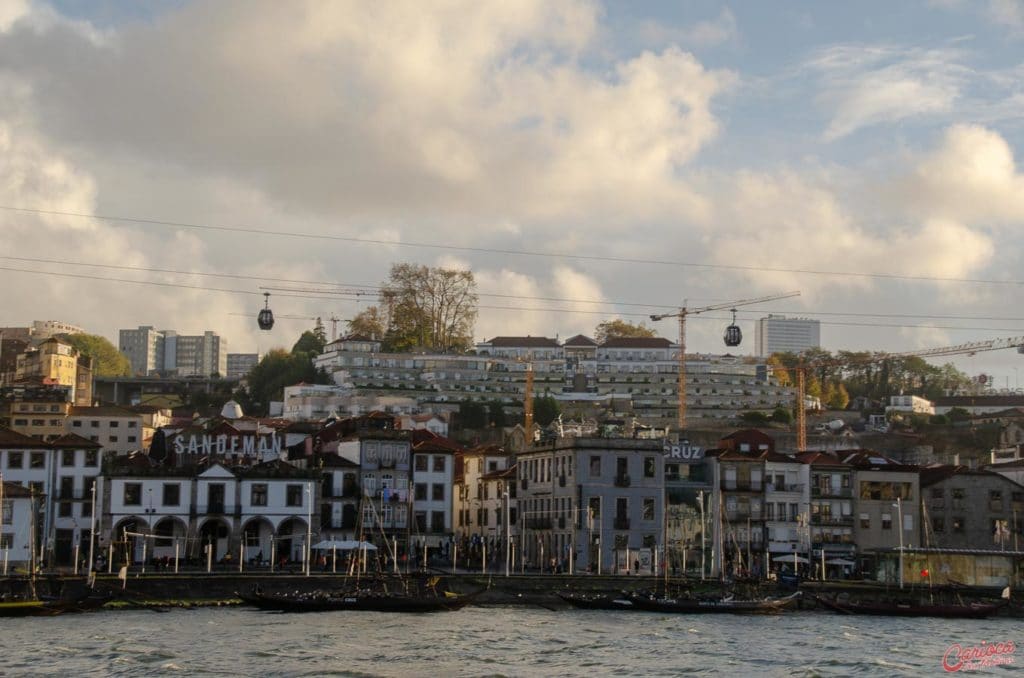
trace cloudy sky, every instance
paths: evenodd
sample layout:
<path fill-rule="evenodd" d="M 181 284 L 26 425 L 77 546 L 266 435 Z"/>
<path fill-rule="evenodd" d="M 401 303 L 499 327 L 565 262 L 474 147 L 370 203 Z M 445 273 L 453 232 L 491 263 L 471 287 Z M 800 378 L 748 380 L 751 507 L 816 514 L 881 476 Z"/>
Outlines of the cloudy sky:
<path fill-rule="evenodd" d="M 373 302 L 372 295 L 333 294 L 378 285 L 393 262 L 469 267 L 482 293 L 476 335 L 526 334 L 568 337 L 613 316 L 635 321 L 684 302 L 696 307 L 799 290 L 802 296 L 739 309 L 745 352 L 753 352 L 754 320 L 768 311 L 819 318 L 826 349 L 910 350 L 1024 334 L 1024 310 L 1019 309 L 1024 204 L 1024 0 L 917 0 L 851 3 L 654 1 L 630 3 L 575 0 L 352 2 L 57 0 L 0 0 L 0 326 L 60 318 L 115 339 L 117 329 L 145 324 L 188 332 L 213 329 L 226 337 L 233 352 L 290 344 L 313 316 L 347 318 Z M 999 385 L 1017 385 L 1017 353 L 1005 351 L 957 361 L 966 371 L 994 373 Z M 727 313 L 693 316 L 688 343 L 695 351 L 720 352 Z M 275 330 L 260 334 L 253 320 L 264 287 L 274 288 Z M 676 325 L 664 320 L 657 329 L 673 339 Z"/>

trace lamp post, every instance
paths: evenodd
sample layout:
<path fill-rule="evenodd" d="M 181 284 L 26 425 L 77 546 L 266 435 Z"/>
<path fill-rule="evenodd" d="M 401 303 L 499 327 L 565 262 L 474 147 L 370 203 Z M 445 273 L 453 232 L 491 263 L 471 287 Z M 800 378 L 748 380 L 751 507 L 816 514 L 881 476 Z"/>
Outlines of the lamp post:
<path fill-rule="evenodd" d="M 307 519 L 306 550 L 306 570 L 305 575 L 310 577 L 311 545 L 311 530 L 313 494 L 311 481 L 306 487 L 307 497 Z"/>
<path fill-rule="evenodd" d="M 701 524 L 701 580 L 705 580 L 706 543 L 706 524 L 705 517 L 704 494 L 704 490 L 698 490 L 698 497 L 700 506 Z"/>
<path fill-rule="evenodd" d="M 87 576 L 90 582 L 93 581 L 94 554 L 96 515 L 96 481 L 94 477 L 91 489 L 92 494 L 91 501 L 90 532 L 90 538 L 88 562 L 88 569 Z"/>
<path fill-rule="evenodd" d="M 898 528 L 899 540 L 899 564 L 898 569 L 899 585 L 900 589 L 904 589 L 904 576 L 903 569 L 904 558 L 903 535 L 902 502 L 901 498 L 898 496 L 895 506 L 897 509 L 897 516 L 899 524 Z"/>
<path fill-rule="evenodd" d="M 502 495 L 505 502 L 505 549 L 505 576 L 509 578 L 511 565 L 510 560 L 510 546 L 511 542 L 510 527 L 510 499 L 507 485 Z"/>

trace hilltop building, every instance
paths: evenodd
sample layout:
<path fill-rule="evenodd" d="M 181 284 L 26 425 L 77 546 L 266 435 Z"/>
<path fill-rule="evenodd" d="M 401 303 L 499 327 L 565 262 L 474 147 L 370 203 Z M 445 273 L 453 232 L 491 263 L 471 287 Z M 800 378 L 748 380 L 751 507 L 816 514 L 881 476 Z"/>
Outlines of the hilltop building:
<path fill-rule="evenodd" d="M 119 331 L 119 350 L 129 358 L 133 374 L 138 376 L 165 375 L 174 375 L 182 377 L 195 376 L 226 375 L 228 370 L 227 357 L 227 342 L 214 332 L 206 331 L 201 335 L 183 335 L 173 330 L 156 330 L 150 326 L 141 326 L 136 330 L 124 329 Z"/>
<path fill-rule="evenodd" d="M 788 352 L 799 353 L 806 350 L 820 347 L 820 321 L 803 318 L 788 318 L 781 315 L 770 314 L 758 320 L 756 327 L 756 355 L 766 357 L 778 352 Z"/>

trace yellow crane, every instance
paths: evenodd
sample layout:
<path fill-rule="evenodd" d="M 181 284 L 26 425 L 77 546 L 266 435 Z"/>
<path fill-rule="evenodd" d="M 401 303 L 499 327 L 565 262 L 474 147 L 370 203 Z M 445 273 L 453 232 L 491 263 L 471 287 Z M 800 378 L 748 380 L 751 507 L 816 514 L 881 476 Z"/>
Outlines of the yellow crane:
<path fill-rule="evenodd" d="M 678 318 L 679 330 L 678 371 L 678 418 L 677 423 L 680 434 L 686 428 L 686 373 L 685 362 L 686 340 L 686 318 L 690 315 L 694 315 L 706 312 L 727 309 L 733 310 L 738 307 L 799 296 L 799 291 L 790 292 L 751 299 L 739 300 L 696 308 L 689 308 L 684 304 L 676 313 L 656 314 L 649 315 L 652 321 L 659 321 L 663 319 L 673 317 Z"/>
<path fill-rule="evenodd" d="M 1024 353 L 1024 336 L 977 341 L 942 347 L 937 347 L 913 351 L 889 353 L 877 353 L 865 360 L 841 360 L 837 359 L 821 360 L 790 367 L 773 366 L 773 370 L 795 373 L 797 386 L 796 404 L 797 451 L 807 450 L 807 436 L 805 406 L 805 375 L 807 370 L 822 367 L 841 367 L 879 363 L 893 359 L 916 357 L 922 358 L 961 355 L 973 355 L 980 352 L 1017 348 L 1018 353 Z"/>

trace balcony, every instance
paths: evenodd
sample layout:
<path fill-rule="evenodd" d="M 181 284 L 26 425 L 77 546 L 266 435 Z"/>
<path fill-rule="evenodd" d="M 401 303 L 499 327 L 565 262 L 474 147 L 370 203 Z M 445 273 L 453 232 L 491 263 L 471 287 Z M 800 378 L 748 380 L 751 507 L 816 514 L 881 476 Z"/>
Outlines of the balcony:
<path fill-rule="evenodd" d="M 848 498 L 852 496 L 851 488 L 848 487 L 834 488 L 830 486 L 829 487 L 811 486 L 811 497 L 825 497 Z"/>
<path fill-rule="evenodd" d="M 631 484 L 631 480 L 629 474 L 623 474 L 621 475 L 617 475 L 614 481 L 614 485 L 618 487 L 629 487 Z"/>
<path fill-rule="evenodd" d="M 853 526 L 853 515 L 843 516 L 836 516 L 828 515 L 824 516 L 820 515 L 812 515 L 811 520 L 811 525 L 832 526 Z"/>
<path fill-rule="evenodd" d="M 549 518 L 530 518 L 526 520 L 526 529 L 537 530 L 548 530 L 552 529 L 552 520 Z"/>
<path fill-rule="evenodd" d="M 732 511 L 726 510 L 725 513 L 726 520 L 732 522 L 739 522 L 748 520 L 755 521 L 759 521 L 763 520 L 763 513 L 759 511 L 753 511 L 740 509 Z"/>
<path fill-rule="evenodd" d="M 767 492 L 783 492 L 802 493 L 804 487 L 803 484 L 781 484 L 767 483 L 765 486 Z"/>
<path fill-rule="evenodd" d="M 763 488 L 763 484 L 759 481 L 753 482 L 746 480 L 739 481 L 726 481 L 723 486 L 723 490 L 727 491 L 748 492 L 761 492 Z"/>
<path fill-rule="evenodd" d="M 615 517 L 614 522 L 614 529 L 619 530 L 630 530 L 630 519 L 625 517 Z"/>

